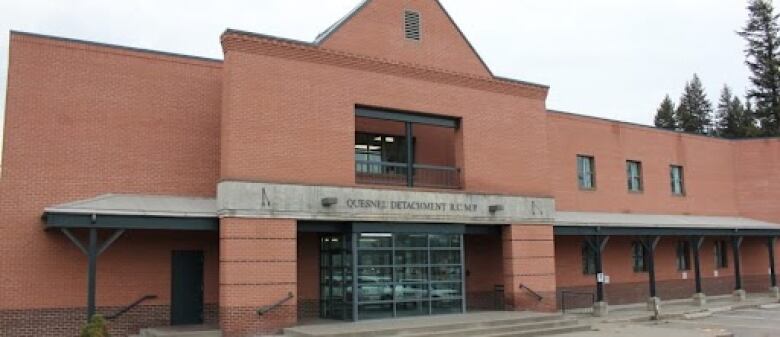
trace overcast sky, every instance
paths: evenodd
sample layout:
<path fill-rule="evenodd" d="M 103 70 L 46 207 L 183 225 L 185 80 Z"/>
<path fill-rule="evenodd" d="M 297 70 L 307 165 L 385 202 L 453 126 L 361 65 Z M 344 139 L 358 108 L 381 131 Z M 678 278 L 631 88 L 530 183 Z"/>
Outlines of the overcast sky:
<path fill-rule="evenodd" d="M 734 32 L 743 26 L 746 16 L 744 0 L 440 0 L 496 75 L 551 85 L 548 108 L 651 125 L 654 111 L 667 92 L 676 100 L 687 80 L 695 73 L 699 74 L 712 100 L 716 100 L 721 87 L 726 83 L 742 96 L 748 83 L 743 53 L 744 43 Z M 97 0 L 2 0 L 0 4 L 0 102 L 0 112 L 4 112 L 8 56 L 8 30 L 16 30 L 215 58 L 222 58 L 219 36 L 227 27 L 309 41 L 358 4 L 360 0 L 323 0 L 163 1 L 141 0 L 103 1 Z"/>

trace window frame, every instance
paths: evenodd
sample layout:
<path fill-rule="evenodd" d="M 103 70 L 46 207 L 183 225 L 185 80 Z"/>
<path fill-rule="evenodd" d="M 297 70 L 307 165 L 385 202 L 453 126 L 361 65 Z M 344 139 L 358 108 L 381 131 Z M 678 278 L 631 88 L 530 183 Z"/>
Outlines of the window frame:
<path fill-rule="evenodd" d="M 721 269 L 729 269 L 728 252 L 728 243 L 724 240 L 716 240 L 714 243 L 714 258 L 715 260 L 714 269 L 718 270 Z"/>
<path fill-rule="evenodd" d="M 683 165 L 676 165 L 672 164 L 670 167 L 670 182 L 671 192 L 673 196 L 686 196 L 685 181 L 685 171 Z M 679 179 L 675 181 L 675 177 L 674 175 L 675 169 L 679 170 Z M 676 188 L 676 184 L 679 180 L 679 192 L 675 190 Z"/>
<path fill-rule="evenodd" d="M 642 193 L 644 190 L 643 173 L 642 162 L 637 160 L 626 160 L 627 188 L 628 192 L 633 193 Z M 636 177 L 632 176 L 632 172 L 631 169 L 632 165 L 636 165 L 636 169 L 637 173 Z M 632 188 L 634 181 L 638 185 L 636 190 Z"/>
<path fill-rule="evenodd" d="M 677 242 L 676 253 L 676 266 L 678 271 L 691 271 L 691 246 L 689 241 L 685 240 L 680 240 Z"/>
<path fill-rule="evenodd" d="M 582 245 L 581 251 L 582 275 L 596 275 L 596 253 L 588 243 L 586 240 L 583 240 Z"/>
<path fill-rule="evenodd" d="M 356 159 L 358 155 L 371 155 L 370 150 L 357 150 L 359 136 L 364 136 L 370 139 L 378 137 L 382 138 L 380 148 L 378 153 L 380 161 L 375 161 L 378 163 L 391 163 L 406 164 L 408 160 L 405 147 L 407 146 L 405 136 L 401 136 L 397 135 L 380 133 L 356 131 L 355 134 L 354 151 Z M 401 148 L 399 156 L 400 161 L 389 160 L 388 155 L 392 153 L 384 144 L 390 143 L 386 139 L 390 137 L 394 138 L 394 142 Z M 373 174 L 381 173 L 381 170 L 388 169 L 380 166 L 378 171 L 367 166 L 369 168 L 365 170 L 357 169 L 356 167 L 356 173 Z M 412 161 L 414 164 L 415 148 L 416 138 L 412 138 Z M 361 161 L 372 162 L 376 162 L 370 159 L 363 160 Z"/>
<path fill-rule="evenodd" d="M 632 269 L 634 273 L 645 273 L 649 271 L 648 260 L 648 252 L 645 246 L 640 242 L 640 241 L 636 240 L 632 242 L 631 248 L 632 264 Z M 641 265 L 637 263 L 641 261 Z"/>
<path fill-rule="evenodd" d="M 596 177 L 596 171 L 595 156 L 583 154 L 576 154 L 576 161 L 577 176 L 578 186 L 580 190 L 589 191 L 596 190 L 597 186 Z M 583 162 L 584 158 L 588 160 L 589 165 L 590 187 L 584 186 L 584 173 L 583 169 L 584 167 Z"/>

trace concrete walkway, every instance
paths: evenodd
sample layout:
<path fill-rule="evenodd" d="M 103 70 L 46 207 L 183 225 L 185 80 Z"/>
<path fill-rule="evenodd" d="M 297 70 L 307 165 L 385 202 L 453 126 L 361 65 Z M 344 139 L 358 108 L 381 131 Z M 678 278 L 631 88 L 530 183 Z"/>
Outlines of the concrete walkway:
<path fill-rule="evenodd" d="M 634 324 L 626 324 L 615 323 L 611 324 L 606 324 L 594 327 L 594 331 L 587 331 L 560 335 L 560 337 L 656 337 L 660 336 L 673 337 L 732 337 L 731 333 L 723 331 L 709 331 L 689 329 L 657 327 L 655 326 L 651 327 Z"/>
<path fill-rule="evenodd" d="M 552 314 L 528 312 L 498 311 L 487 311 L 462 314 L 457 314 L 430 316 L 420 316 L 404 318 L 359 321 L 355 322 L 333 321 L 327 322 L 319 321 L 314 324 L 302 325 L 285 330 L 303 334 L 319 334 L 324 335 L 346 333 L 357 335 L 364 333 L 380 334 L 382 331 L 404 329 L 412 329 L 426 327 L 434 328 L 438 326 L 444 327 L 456 324 L 477 324 L 487 321 L 501 320 L 546 318 L 552 316 L 561 316 L 557 314 Z"/>
<path fill-rule="evenodd" d="M 744 301 L 735 301 L 733 295 L 713 296 L 707 298 L 706 306 L 696 306 L 691 299 L 685 299 L 662 301 L 660 308 L 660 319 L 705 317 L 715 312 L 729 311 L 746 308 L 753 308 L 768 304 L 778 303 L 777 299 L 773 298 L 769 293 L 749 293 Z M 587 321 L 595 325 L 602 323 L 641 322 L 655 319 L 653 312 L 648 310 L 645 302 L 636 304 L 610 306 L 608 315 L 604 317 L 592 317 L 590 309 L 577 309 L 565 312 L 567 317 L 575 317 L 579 320 Z"/>

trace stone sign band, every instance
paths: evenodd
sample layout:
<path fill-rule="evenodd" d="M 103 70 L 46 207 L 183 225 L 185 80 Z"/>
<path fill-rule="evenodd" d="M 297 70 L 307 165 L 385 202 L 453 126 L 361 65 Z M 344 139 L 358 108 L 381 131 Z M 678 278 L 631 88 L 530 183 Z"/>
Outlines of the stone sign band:
<path fill-rule="evenodd" d="M 250 182 L 224 181 L 219 184 L 217 198 L 219 215 L 223 217 L 290 218 L 305 220 L 351 221 L 431 222 L 442 222 L 480 224 L 522 223 L 552 224 L 554 215 L 554 200 L 550 198 L 442 192 L 425 192 L 404 190 L 285 184 Z"/>

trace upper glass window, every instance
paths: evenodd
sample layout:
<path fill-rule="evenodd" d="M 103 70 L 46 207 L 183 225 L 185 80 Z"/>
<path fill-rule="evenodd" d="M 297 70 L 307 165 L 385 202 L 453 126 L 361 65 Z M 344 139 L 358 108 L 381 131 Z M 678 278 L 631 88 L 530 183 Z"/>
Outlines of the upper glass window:
<path fill-rule="evenodd" d="M 579 187 L 582 189 L 595 189 L 595 166 L 594 157 L 590 156 L 582 155 L 577 155 L 577 167 Z"/>
<path fill-rule="evenodd" d="M 685 195 L 684 180 L 683 167 L 681 166 L 672 165 L 670 168 L 670 174 L 671 190 L 674 195 Z"/>
<path fill-rule="evenodd" d="M 642 173 L 642 167 L 641 162 L 637 161 L 626 161 L 627 175 L 627 182 L 628 190 L 632 192 L 640 192 L 643 190 Z"/>
<path fill-rule="evenodd" d="M 388 135 L 365 133 L 355 133 L 355 149 L 356 171 L 362 173 L 383 173 L 382 170 L 399 170 L 394 166 L 384 166 L 383 163 L 406 163 L 407 159 L 406 150 L 406 140 L 405 136 Z"/>

